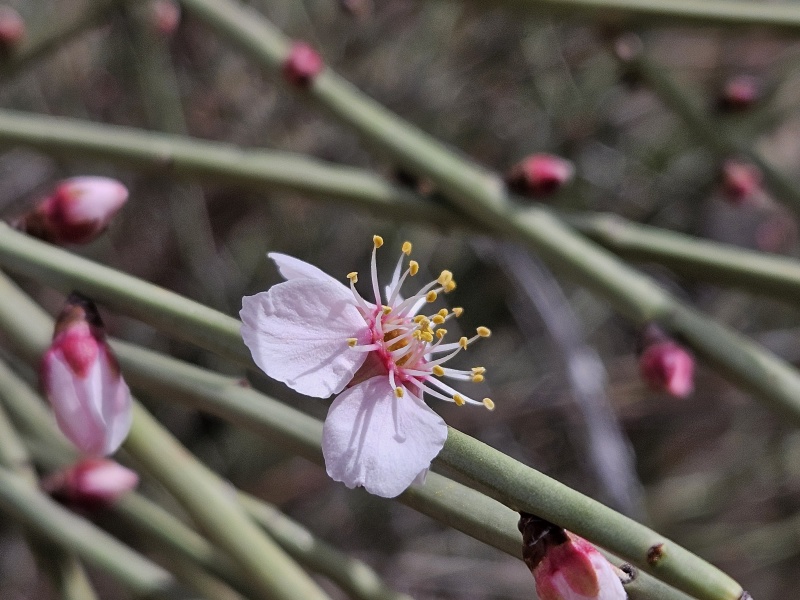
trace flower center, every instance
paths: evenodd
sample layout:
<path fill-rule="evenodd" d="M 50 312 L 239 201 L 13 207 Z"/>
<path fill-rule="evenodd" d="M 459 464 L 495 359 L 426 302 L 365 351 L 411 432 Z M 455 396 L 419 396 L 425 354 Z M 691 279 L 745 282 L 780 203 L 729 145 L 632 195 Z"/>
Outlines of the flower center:
<path fill-rule="evenodd" d="M 479 338 L 490 336 L 490 330 L 480 326 L 472 338 L 462 337 L 456 342 L 447 343 L 443 341 L 448 331 L 440 326 L 463 313 L 463 308 L 442 309 L 432 315 L 418 314 L 424 306 L 437 300 L 439 294 L 451 292 L 457 286 L 450 271 L 444 271 L 434 280 L 425 285 L 414 295 L 404 300 L 400 295 L 400 289 L 407 277 L 417 275 L 419 264 L 412 260 L 403 272 L 404 257 L 411 254 L 411 242 L 405 242 L 391 283 L 382 297 L 377 277 L 376 252 L 383 244 L 382 238 L 374 235 L 371 268 L 371 278 L 375 303 L 369 303 L 356 291 L 357 273 L 353 272 L 347 275 L 354 298 L 370 328 L 372 342 L 361 346 L 355 338 L 348 339 L 348 345 L 355 351 L 369 352 L 376 356 L 388 375 L 389 382 L 398 398 L 407 394 L 421 399 L 424 393 L 461 405 L 468 404 L 482 404 L 491 410 L 495 404 L 488 398 L 478 401 L 458 392 L 439 379 L 443 377 L 480 383 L 484 380 L 485 368 L 475 367 L 468 371 L 448 368 L 441 366 Z M 433 357 L 439 354 L 445 354 L 437 359 Z"/>

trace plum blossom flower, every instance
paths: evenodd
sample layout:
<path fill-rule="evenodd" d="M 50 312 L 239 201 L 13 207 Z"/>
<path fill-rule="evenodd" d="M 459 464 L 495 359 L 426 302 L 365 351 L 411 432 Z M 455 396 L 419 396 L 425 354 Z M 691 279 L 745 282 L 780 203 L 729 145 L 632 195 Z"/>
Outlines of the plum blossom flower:
<path fill-rule="evenodd" d="M 434 457 L 439 453 L 448 435 L 444 421 L 423 401 L 423 394 L 455 403 L 481 405 L 493 410 L 495 404 L 488 397 L 479 402 L 451 388 L 441 378 L 479 382 L 484 381 L 484 367 L 462 370 L 446 368 L 442 365 L 479 338 L 491 335 L 489 329 L 479 326 L 475 336 L 450 343 L 443 341 L 447 331 L 440 326 L 461 314 L 462 308 L 444 309 L 430 315 L 418 314 L 423 306 L 455 288 L 452 273 L 446 270 L 408 299 L 399 295 L 402 284 L 419 272 L 419 264 L 411 259 L 404 270 L 404 258 L 411 253 L 411 243 L 405 242 L 390 285 L 381 293 L 376 270 L 376 250 L 384 244 L 381 236 L 374 236 L 370 279 L 375 302 L 366 301 L 354 287 L 359 277 L 355 272 L 348 274 L 349 288 L 310 264 L 283 254 L 269 253 L 286 280 L 265 292 L 243 298 L 241 334 L 257 365 L 268 375 L 307 395 L 324 398 L 336 394 L 323 427 L 322 448 L 328 475 L 351 488 L 362 486 L 369 492 L 384 497 L 396 497 L 412 483 L 422 483 Z"/>
<path fill-rule="evenodd" d="M 43 355 L 41 366 L 42 386 L 55 414 L 58 426 L 68 439 L 84 454 L 92 456 L 107 456 L 116 451 L 127 436 L 132 420 L 132 402 L 129 389 L 121 375 L 118 363 L 106 341 L 101 320 L 94 303 L 76 294 L 72 294 L 57 320 L 52 344 Z"/>
<path fill-rule="evenodd" d="M 537 594 L 541 600 L 626 600 L 627 596 L 615 567 L 604 558 L 589 542 L 555 525 L 533 515 L 522 512 L 519 527 L 523 534 L 523 557 L 534 577 Z"/>

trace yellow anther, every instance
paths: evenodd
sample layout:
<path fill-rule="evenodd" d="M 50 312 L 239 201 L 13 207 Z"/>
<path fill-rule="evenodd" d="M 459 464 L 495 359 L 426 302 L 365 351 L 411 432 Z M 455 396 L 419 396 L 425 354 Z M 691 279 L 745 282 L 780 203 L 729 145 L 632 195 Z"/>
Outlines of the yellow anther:
<path fill-rule="evenodd" d="M 475 373 L 477 374 L 473 374 L 471 378 L 472 382 L 476 383 L 480 383 L 484 381 L 484 375 L 479 373 Z"/>
<path fill-rule="evenodd" d="M 437 314 L 432 317 L 432 321 L 434 324 L 439 325 L 445 322 L 445 318 L 440 315 L 441 314 Z"/>
<path fill-rule="evenodd" d="M 392 310 L 393 309 L 389 306 L 385 305 L 382 306 L 382 311 L 384 315 L 388 315 Z"/>
<path fill-rule="evenodd" d="M 491 330 L 486 327 L 481 326 L 477 328 L 477 334 L 481 337 L 489 337 L 491 334 Z"/>
<path fill-rule="evenodd" d="M 448 293 L 452 291 L 456 288 L 456 282 L 452 280 L 444 284 L 443 286 L 445 293 Z"/>
<path fill-rule="evenodd" d="M 453 399 L 456 405 L 458 406 L 462 406 L 466 403 L 465 402 L 464 398 L 459 394 L 454 394 Z"/>
<path fill-rule="evenodd" d="M 485 367 L 477 366 L 479 367 L 473 367 L 471 370 L 473 374 L 484 374 L 486 371 Z"/>
<path fill-rule="evenodd" d="M 355 338 L 347 338 L 347 340 L 346 340 L 349 347 L 353 347 L 357 345 L 358 340 Z"/>
<path fill-rule="evenodd" d="M 419 330 L 415 330 L 414 332 L 413 330 L 412 336 L 414 339 L 421 340 L 422 332 Z"/>
<path fill-rule="evenodd" d="M 358 275 L 355 271 L 347 274 L 347 279 L 351 281 L 353 283 L 357 283 L 358 279 Z"/>
<path fill-rule="evenodd" d="M 402 398 L 404 394 L 404 391 L 402 387 L 397 387 L 394 389 L 394 393 L 397 398 Z"/>
<path fill-rule="evenodd" d="M 426 301 L 430 303 L 434 302 L 437 299 L 438 295 L 436 291 L 432 290 L 426 294 Z"/>
<path fill-rule="evenodd" d="M 460 307 L 457 307 L 452 309 L 453 314 L 458 318 L 459 317 L 462 315 L 464 309 Z"/>
<path fill-rule="evenodd" d="M 444 308 L 440 310 L 439 310 L 437 314 L 444 318 L 448 316 L 448 309 Z"/>
<path fill-rule="evenodd" d="M 447 330 L 445 329 L 437 329 L 435 332 L 437 339 L 441 339 L 447 334 Z"/>
<path fill-rule="evenodd" d="M 417 274 L 419 270 L 419 265 L 417 261 L 412 260 L 410 261 L 409 262 L 409 273 L 412 277 L 413 276 Z"/>
<path fill-rule="evenodd" d="M 416 315 L 413 319 L 414 323 L 418 323 L 427 318 L 423 315 Z"/>
<path fill-rule="evenodd" d="M 490 411 L 495 409 L 495 403 L 489 398 L 484 398 L 482 401 L 483 405 Z"/>
<path fill-rule="evenodd" d="M 433 342 L 434 337 L 432 333 L 430 331 L 426 331 L 422 333 L 422 339 L 425 341 L 429 343 Z"/>
<path fill-rule="evenodd" d="M 458 342 L 459 346 L 463 349 L 467 349 L 467 348 L 469 341 L 467 337 L 461 337 Z"/>
<path fill-rule="evenodd" d="M 453 279 L 453 273 L 447 270 L 443 270 L 437 279 L 437 282 L 441 285 L 445 285 Z"/>
<path fill-rule="evenodd" d="M 442 377 L 440 376 L 444 376 L 445 370 L 444 372 L 444 368 L 439 365 L 435 365 L 432 369 L 432 373 L 437 376 Z"/>
<path fill-rule="evenodd" d="M 373 242 L 374 246 L 376 249 L 381 247 L 384 243 L 384 241 L 382 237 L 378 235 L 374 235 L 373 238 Z"/>
<path fill-rule="evenodd" d="M 402 246 L 402 252 L 407 255 L 411 255 L 410 254 L 412 250 L 412 245 L 409 241 L 405 241 Z"/>

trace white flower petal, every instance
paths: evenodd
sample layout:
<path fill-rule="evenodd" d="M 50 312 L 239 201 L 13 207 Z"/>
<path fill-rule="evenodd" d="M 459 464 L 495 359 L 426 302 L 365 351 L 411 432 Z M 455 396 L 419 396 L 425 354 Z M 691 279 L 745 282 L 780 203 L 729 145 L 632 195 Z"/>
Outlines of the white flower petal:
<path fill-rule="evenodd" d="M 317 267 L 294 257 L 282 253 L 270 252 L 267 256 L 275 262 L 281 275 L 287 280 L 306 278 L 334 282 L 346 289 L 350 289 L 344 283 L 340 282 Z"/>
<path fill-rule="evenodd" d="M 98 361 L 102 378 L 102 392 L 104 400 L 99 410 L 106 432 L 106 441 L 102 455 L 107 456 L 115 452 L 120 446 L 127 436 L 132 423 L 132 401 L 130 391 L 126 383 L 119 373 L 119 368 L 115 360 L 109 357 L 107 347 L 101 346 Z"/>
<path fill-rule="evenodd" d="M 397 399 L 386 376 L 378 376 L 361 383 L 339 395 L 330 407 L 324 426 L 322 448 L 328 475 L 351 488 L 362 486 L 371 493 L 388 498 L 397 496 L 427 471 L 433 458 L 439 453 L 447 438 L 447 428 L 443 420 L 423 402 L 408 395 Z"/>
<path fill-rule="evenodd" d="M 339 392 L 346 386 L 368 355 L 349 348 L 347 338 L 355 338 L 361 343 L 371 343 L 369 330 L 363 317 L 357 308 L 351 291 L 334 280 L 327 281 L 306 277 L 300 277 L 274 286 L 268 291 L 244 298 L 240 316 L 242 320 L 242 336 L 256 363 L 267 375 L 285 383 L 294 390 L 306 395 L 323 398 Z"/>

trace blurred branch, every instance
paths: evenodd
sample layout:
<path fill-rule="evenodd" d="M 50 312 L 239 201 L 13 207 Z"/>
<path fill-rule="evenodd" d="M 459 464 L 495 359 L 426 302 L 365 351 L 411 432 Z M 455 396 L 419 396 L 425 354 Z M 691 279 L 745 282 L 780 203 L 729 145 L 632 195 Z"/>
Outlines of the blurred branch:
<path fill-rule="evenodd" d="M 589 17 L 614 24 L 634 22 L 661 26 L 671 21 L 684 22 L 700 25 L 737 26 L 763 26 L 794 32 L 800 29 L 800 7 L 789 2 L 766 3 L 742 0 L 573 0 L 495 0 L 487 4 L 493 7 L 501 6 L 540 12 L 544 10 L 572 18 Z"/>
<path fill-rule="evenodd" d="M 31 487 L 24 478 L 0 466 L 0 511 L 34 531 L 58 544 L 69 548 L 88 563 L 109 573 L 135 594 L 157 598 L 191 598 L 168 572 L 138 554 L 86 520 L 74 514 Z"/>
<path fill-rule="evenodd" d="M 50 14 L 38 20 L 41 26 L 33 28 L 20 43 L 7 51 L 0 60 L 0 77 L 7 80 L 20 72 L 42 57 L 61 48 L 69 40 L 97 23 L 117 5 L 121 4 L 122 0 L 83 0 L 77 6 L 72 2 L 60 6 L 58 14 Z"/>
<path fill-rule="evenodd" d="M 183 136 L 143 131 L 131 128 L 98 124 L 81 120 L 0 110 L 0 145 L 7 146 L 22 144 L 56 156 L 70 157 L 78 153 L 83 156 L 135 167 L 167 176 L 194 177 L 258 189 L 285 189 L 303 193 L 316 198 L 340 200 L 380 214 L 420 222 L 452 222 L 453 212 L 422 201 L 416 195 L 363 170 L 333 165 L 298 154 L 264 150 L 248 150 L 231 144 L 206 141 Z"/>
<path fill-rule="evenodd" d="M 118 355 L 126 378 L 132 386 L 216 415 L 259 434 L 318 464 L 323 464 L 321 449 L 322 423 L 315 419 L 262 394 L 231 379 L 150 350 L 115 341 L 114 348 Z M 521 558 L 521 536 L 516 527 L 518 514 L 481 493 L 435 473 L 429 473 L 425 486 L 411 486 L 398 499 L 418 511 L 516 557 Z M 0 295 L 5 301 L 0 304 L 0 331 L 5 332 L 18 350 L 29 360 L 36 360 L 45 347 L 52 320 L 5 276 L 0 276 Z M 686 600 L 683 594 L 642 573 L 626 586 L 632 600 Z M 590 540 L 594 539 L 593 525 L 590 520 L 575 532 Z M 603 506 L 573 491 L 569 492 L 582 500 L 577 510 L 584 511 L 583 505 Z M 568 489 L 546 477 L 549 489 L 553 485 Z M 23 327 L 16 326 L 21 321 L 25 323 Z"/>
<path fill-rule="evenodd" d="M 636 47 L 622 57 L 614 53 L 622 65 L 635 76 L 639 76 L 646 85 L 652 89 L 667 107 L 674 111 L 686 124 L 686 131 L 721 157 L 737 156 L 745 158 L 760 168 L 767 186 L 773 190 L 777 200 L 785 203 L 800 216 L 800 185 L 783 174 L 767 162 L 751 143 L 737 139 L 716 121 L 708 115 L 696 98 L 691 97 L 685 86 L 679 84 L 671 78 L 665 68 L 648 58 L 641 48 Z M 636 45 L 641 42 L 631 40 L 632 44 Z M 794 7 L 799 13 L 800 7 Z"/>

